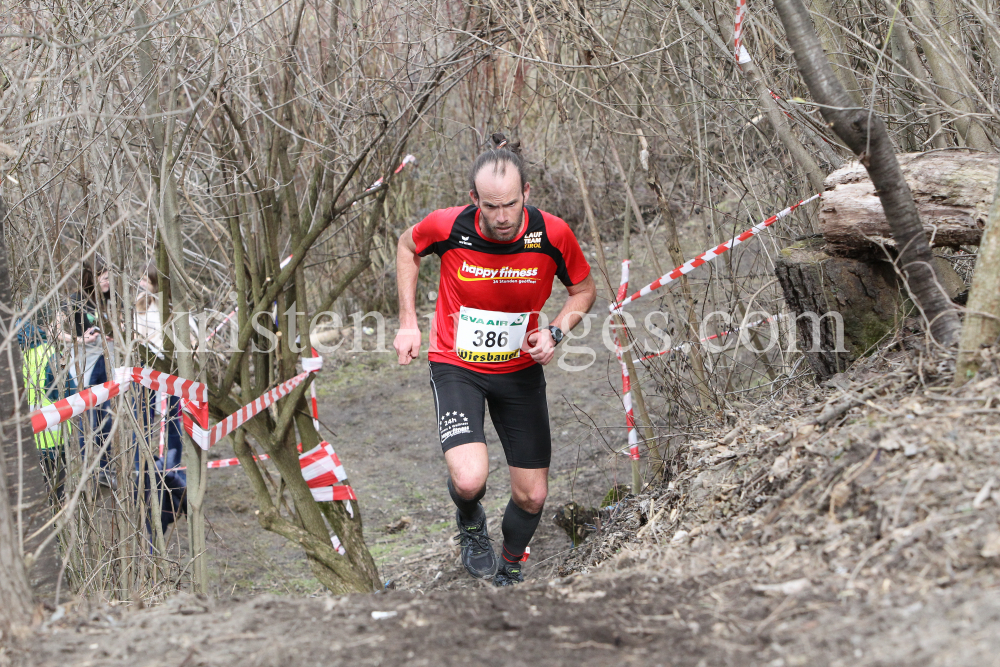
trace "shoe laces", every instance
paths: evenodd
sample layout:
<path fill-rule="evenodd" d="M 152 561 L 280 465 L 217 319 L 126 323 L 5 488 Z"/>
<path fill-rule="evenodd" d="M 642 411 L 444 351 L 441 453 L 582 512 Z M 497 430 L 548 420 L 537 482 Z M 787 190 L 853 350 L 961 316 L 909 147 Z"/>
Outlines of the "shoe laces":
<path fill-rule="evenodd" d="M 471 530 L 466 526 L 461 526 L 460 531 L 453 539 L 457 539 L 462 548 L 473 546 L 475 552 L 481 553 L 492 550 L 492 538 L 480 532 Z M 485 528 L 485 520 L 480 525 L 480 529 Z"/>
<path fill-rule="evenodd" d="M 512 564 L 503 562 L 494 577 L 494 582 L 499 585 L 508 585 L 522 582 L 523 580 L 519 564 Z"/>

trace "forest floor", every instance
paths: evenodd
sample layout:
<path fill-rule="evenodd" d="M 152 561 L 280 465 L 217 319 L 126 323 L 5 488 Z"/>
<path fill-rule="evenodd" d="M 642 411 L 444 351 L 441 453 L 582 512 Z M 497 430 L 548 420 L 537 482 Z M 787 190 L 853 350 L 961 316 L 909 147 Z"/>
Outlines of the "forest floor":
<path fill-rule="evenodd" d="M 392 353 L 334 354 L 319 382 L 322 422 L 361 500 L 366 537 L 389 589 L 368 595 L 329 596 L 310 575 L 299 550 L 257 527 L 246 481 L 238 468 L 213 471 L 207 515 L 211 525 L 212 594 L 206 598 L 179 592 L 149 610 L 81 602 L 57 612 L 25 639 L 24 648 L 0 653 L 0 664 L 153 667 L 228 665 L 279 667 L 325 662 L 344 665 L 579 664 L 693 665 L 1000 665 L 1000 378 L 995 374 L 960 390 L 950 389 L 950 362 L 924 350 L 918 336 L 905 330 L 882 350 L 824 385 L 790 384 L 770 400 L 735 405 L 734 413 L 686 436 L 669 458 L 670 482 L 656 482 L 604 512 L 601 529 L 576 549 L 551 519 L 554 509 L 569 501 L 596 507 L 613 484 L 630 480 L 628 458 L 613 452 L 625 445 L 616 367 L 595 330 L 584 340 L 600 352 L 595 364 L 580 372 L 546 369 L 554 448 L 549 502 L 520 587 L 499 590 L 465 576 L 452 543 L 454 511 L 448 498 L 425 362 L 399 368 Z M 509 491 L 496 434 L 487 432 L 493 464 L 485 503 L 494 537 Z"/>

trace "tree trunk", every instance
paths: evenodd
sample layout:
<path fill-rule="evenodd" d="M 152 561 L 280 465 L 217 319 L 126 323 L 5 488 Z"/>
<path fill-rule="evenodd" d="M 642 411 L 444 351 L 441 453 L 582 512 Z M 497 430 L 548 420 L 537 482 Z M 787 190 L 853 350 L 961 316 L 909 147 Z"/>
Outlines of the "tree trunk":
<path fill-rule="evenodd" d="M 957 341 L 960 327 L 958 316 L 947 297 L 938 287 L 932 263 L 932 257 L 914 200 L 895 155 L 894 149 L 881 118 L 866 110 L 853 108 L 850 98 L 835 76 L 801 0 L 776 0 L 775 4 L 795 55 L 797 65 L 812 95 L 819 104 L 823 117 L 865 166 L 878 193 L 894 240 L 899 249 L 901 270 L 914 302 L 923 314 L 932 337 L 941 345 L 951 345 Z"/>
<path fill-rule="evenodd" d="M 796 348 L 804 354 L 819 379 L 824 380 L 847 369 L 851 362 L 870 351 L 882 338 L 894 330 L 902 319 L 905 301 L 892 266 L 888 261 L 867 261 L 833 256 L 826 252 L 822 239 L 808 239 L 783 249 L 776 262 L 775 273 L 781 285 L 786 303 L 795 318 Z"/>
<path fill-rule="evenodd" d="M 962 332 L 954 382 L 956 386 L 963 384 L 976 375 L 982 360 L 979 354 L 980 347 L 996 344 L 1000 336 L 1000 170 L 998 172 L 996 189 L 979 252 L 976 268 L 970 293 Z"/>
<path fill-rule="evenodd" d="M 30 427 L 26 430 L 20 417 L 24 414 L 17 404 L 22 394 L 20 387 L 21 374 L 16 339 L 13 339 L 8 350 L 0 350 L 0 435 L 4 449 L 0 457 L 0 630 L 6 638 L 11 626 L 27 624 L 30 620 L 33 603 L 26 570 L 22 557 L 21 536 L 23 509 L 15 513 L 8 499 L 8 491 L 13 494 L 14 504 L 18 503 L 18 486 L 8 488 L 7 463 L 11 463 L 11 473 L 20 468 L 40 469 L 32 447 L 26 446 L 24 440 L 31 437 Z M 9 268 L 6 246 L 0 249 L 0 306 L 8 312 L 12 311 Z M 6 214 L 6 206 L 0 198 L 0 238 L 3 238 Z M 4 337 L 9 333 L 14 321 L 5 316 L 0 323 Z M 30 497 L 22 497 L 22 507 L 30 501 Z M 35 459 L 25 462 L 22 452 Z M 44 507 L 47 499 L 43 493 L 41 500 Z"/>
<path fill-rule="evenodd" d="M 839 25 L 840 17 L 836 11 L 837 7 L 826 0 L 812 0 L 815 13 L 823 18 L 816 23 L 822 44 L 828 55 L 837 65 L 838 76 L 856 106 L 864 106 L 864 101 L 859 83 L 850 62 L 849 56 L 845 53 L 839 34 L 842 30 Z"/>
<path fill-rule="evenodd" d="M 979 245 L 994 197 L 996 176 L 1000 163 L 1000 155 L 954 151 L 906 154 L 898 157 L 903 174 L 912 193 L 928 240 L 932 246 L 951 247 L 962 245 Z M 850 256 L 866 254 L 882 245 L 894 248 L 895 243 L 880 200 L 865 168 L 857 161 L 834 172 L 827 177 L 819 215 L 821 231 L 835 254 Z"/>
<path fill-rule="evenodd" d="M 176 313 L 172 348 L 176 353 L 177 371 L 181 377 L 192 379 L 197 378 L 191 346 L 191 336 L 187 279 L 184 272 L 182 232 L 176 181 L 173 175 L 174 155 L 173 138 L 174 118 L 169 116 L 166 121 L 156 115 L 160 112 L 158 75 L 154 70 L 145 10 L 140 7 L 136 10 L 134 21 L 141 40 L 139 54 L 140 70 L 150 86 L 145 102 L 148 113 L 155 116 L 150 123 L 151 143 L 155 160 L 151 166 L 156 186 L 158 229 L 163 248 L 168 258 L 166 278 L 170 283 L 171 301 L 163 301 L 168 310 L 162 322 L 166 322 Z M 205 521 L 203 512 L 206 478 L 204 474 L 208 454 L 200 449 L 187 434 L 183 433 L 182 461 L 187 470 L 187 513 L 193 589 L 197 592 L 207 592 L 208 578 L 207 566 Z M 176 67 L 170 67 L 167 88 L 169 97 L 168 110 L 173 110 L 177 88 L 170 83 L 176 79 Z M 164 332 L 164 340 L 170 337 L 169 329 Z"/>
<path fill-rule="evenodd" d="M 3 439 L 3 455 L 7 461 L 7 471 L 10 476 L 7 480 L 9 499 L 14 510 L 20 512 L 15 515 L 15 525 L 19 533 L 18 545 L 22 553 L 34 594 L 43 599 L 49 599 L 54 597 L 60 569 L 56 547 L 52 543 L 39 554 L 35 553 L 40 545 L 50 538 L 52 527 L 40 530 L 52 517 L 52 509 L 50 503 L 50 488 L 42 469 L 39 456 L 29 425 L 24 425 L 19 432 L 11 429 Z M 5 250 L 2 250 L 4 266 L 0 274 L 0 303 L 12 305 L 10 291 L 9 267 Z M 11 341 L 11 358 L 20 396 L 24 395 L 23 388 L 22 355 L 15 341 Z M 6 204 L 0 197 L 0 232 L 5 226 Z M 22 404 L 20 413 L 23 418 L 31 407 Z"/>
<path fill-rule="evenodd" d="M 982 150 L 992 150 L 992 145 L 980 123 L 967 115 L 975 112 L 975 104 L 968 86 L 968 72 L 963 68 L 964 56 L 945 38 L 935 39 L 935 32 L 942 30 L 947 33 L 958 29 L 957 20 L 949 3 L 942 3 L 939 16 L 935 16 L 927 0 L 911 0 L 914 22 L 920 29 L 924 53 L 940 98 L 956 112 L 954 124 L 966 146 Z"/>
<path fill-rule="evenodd" d="M 7 477 L 4 457 L 0 457 L 0 632 L 6 638 L 12 626 L 25 625 L 30 622 L 33 604 L 31 591 L 18 542 L 18 533 L 8 499 Z M 11 379 L 11 370 L 4 354 L 0 361 L 0 414 L 5 418 L 9 418 L 13 410 Z M 4 433 L 5 442 L 10 433 Z M 9 426 L 5 431 L 11 430 Z"/>
<path fill-rule="evenodd" d="M 922 103 L 922 107 L 931 111 L 927 115 L 929 141 L 934 149 L 943 149 L 948 147 L 947 138 L 942 131 L 940 114 L 933 111 L 935 99 L 925 83 L 926 77 L 925 69 L 897 5 L 893 0 L 884 0 L 885 8 L 890 14 L 895 26 L 892 32 L 892 38 L 894 58 L 897 62 L 895 69 L 900 70 L 903 66 L 909 73 L 915 94 Z"/>

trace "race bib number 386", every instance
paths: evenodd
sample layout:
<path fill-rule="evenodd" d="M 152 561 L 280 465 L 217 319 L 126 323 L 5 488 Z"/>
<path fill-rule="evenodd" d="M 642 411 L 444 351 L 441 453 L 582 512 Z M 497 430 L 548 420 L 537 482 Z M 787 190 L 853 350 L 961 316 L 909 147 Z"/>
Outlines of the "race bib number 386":
<path fill-rule="evenodd" d="M 505 362 L 520 356 L 522 343 L 527 330 L 530 313 L 508 313 L 461 307 L 456 337 L 456 352 L 463 361 L 474 363 L 496 363 Z"/>

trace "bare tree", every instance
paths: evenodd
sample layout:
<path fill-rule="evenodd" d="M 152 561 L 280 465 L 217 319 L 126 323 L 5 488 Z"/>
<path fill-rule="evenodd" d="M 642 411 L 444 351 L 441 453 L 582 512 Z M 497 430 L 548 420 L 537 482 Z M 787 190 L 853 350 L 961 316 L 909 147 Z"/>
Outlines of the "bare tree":
<path fill-rule="evenodd" d="M 957 387 L 973 378 L 982 364 L 981 350 L 984 346 L 995 345 L 1000 339 L 1000 173 L 998 179 L 987 223 L 979 248 L 979 255 L 967 303 L 965 318 L 962 328 L 954 382 Z"/>
<path fill-rule="evenodd" d="M 837 134 L 855 153 L 867 170 L 877 191 L 900 254 L 900 264 L 909 292 L 929 323 L 931 335 L 939 344 L 950 345 L 957 341 L 959 330 L 958 316 L 946 294 L 939 286 L 932 263 L 932 254 L 911 193 L 895 156 L 895 148 L 889 138 L 882 120 L 870 110 L 855 106 L 847 92 L 834 74 L 802 0 L 776 0 L 775 4 L 796 58 L 796 62 L 813 97 L 819 102 L 821 113 Z"/>
<path fill-rule="evenodd" d="M 296 361 L 313 356 L 309 330 L 316 314 L 325 312 L 370 265 L 373 242 L 382 224 L 395 165 L 400 164 L 409 136 L 427 108 L 462 76 L 468 55 L 476 63 L 475 38 L 459 37 L 439 54 L 424 53 L 410 61 L 410 69 L 391 82 L 370 78 L 362 64 L 383 55 L 370 49 L 370 39 L 389 39 L 382 24 L 369 20 L 355 41 L 338 28 L 340 8 L 334 5 L 320 24 L 304 24 L 305 1 L 281 13 L 282 21 L 262 22 L 261 33 L 240 36 L 253 44 L 247 51 L 274 56 L 249 77 L 214 65 L 229 52 L 200 51 L 164 32 L 142 37 L 143 78 L 151 85 L 145 104 L 150 123 L 145 161 L 154 184 L 156 228 L 168 261 L 161 270 L 169 279 L 172 320 L 178 322 L 172 342 L 182 377 L 200 376 L 209 382 L 212 414 L 220 419 L 297 374 Z M 322 439 L 306 409 L 307 380 L 278 403 L 277 413 L 261 413 L 236 433 L 234 447 L 255 492 L 262 526 L 302 545 L 318 580 L 335 592 L 372 590 L 380 585 L 377 570 L 364 542 L 358 501 L 316 502 L 301 473 L 297 448 L 312 450 Z M 185 236 L 213 226 L 203 211 L 217 211 L 226 222 L 215 234 L 226 234 L 230 243 L 219 247 L 235 288 L 236 343 L 227 358 L 215 360 L 208 350 L 189 351 L 186 312 L 209 293 L 191 274 L 193 267 L 186 257 Z M 332 282 L 308 280 L 306 266 L 313 252 L 339 237 L 350 261 Z M 203 451 L 189 445 L 189 506 L 195 528 L 205 485 Z M 270 487 L 253 454 L 248 437 L 266 453 L 281 474 L 278 487 Z M 204 549 L 203 534 L 196 539 L 192 528 L 191 555 L 197 558 Z M 196 104 L 181 105 L 177 91 L 188 88 Z M 331 533 L 345 547 L 346 559 L 338 554 L 331 543 Z M 464 26 L 474 32 L 480 29 L 470 15 Z M 203 566 L 196 566 L 195 581 L 204 582 Z M 286 493 L 291 498 L 290 513 L 282 512 Z M 196 35 L 203 29 L 193 22 L 186 28 Z M 394 89 L 403 88 L 408 95 L 395 100 Z"/>
<path fill-rule="evenodd" d="M 147 4 L 138 11 L 110 5 L 63 16 L 57 7 L 40 1 L 34 12 L 14 12 L 3 17 L 27 41 L 5 40 L 3 158 L 14 155 L 4 187 L 19 187 L 15 219 L 23 234 L 14 269 L 22 294 L 44 300 L 36 309 L 61 310 L 63 300 L 79 290 L 79 265 L 98 253 L 113 269 L 111 296 L 101 305 L 108 343 L 102 352 L 108 367 L 145 365 L 209 384 L 211 417 L 223 418 L 295 374 L 299 359 L 313 356 L 310 334 L 318 313 L 337 318 L 362 305 L 375 279 L 375 251 L 391 233 L 386 217 L 397 207 L 395 168 L 427 115 L 486 55 L 481 46 L 486 24 L 473 9 L 464 10 L 445 31 L 434 34 L 434 13 L 386 4 L 371 12 L 355 4 L 296 2 L 281 6 L 165 8 Z M 67 447 L 67 500 L 55 520 L 70 586 L 125 599 L 158 594 L 189 571 L 196 591 L 207 587 L 206 540 L 201 508 L 209 489 L 203 449 L 186 442 L 188 543 L 168 557 L 167 534 L 146 514 L 158 515 L 162 473 L 155 472 L 155 438 L 146 419 L 142 393 L 112 400 L 110 433 L 95 433 L 87 415 L 65 427 L 84 447 Z M 257 498 L 261 524 L 302 546 L 318 580 L 338 593 L 379 587 L 379 575 L 363 539 L 359 500 L 317 502 L 302 475 L 298 455 L 323 441 L 304 400 L 308 382 L 233 433 L 233 444 Z M 161 350 L 153 350 L 135 335 L 135 269 L 154 258 L 159 268 L 164 336 Z M 204 335 L 212 311 L 235 311 L 232 338 L 225 330 L 210 344 Z M 118 488 L 101 492 L 90 480 L 98 465 L 117 475 Z M 69 373 L 81 357 L 72 341 L 60 351 Z M 38 67 L 56 84 L 38 86 Z M 271 463 L 257 463 L 254 450 L 267 452 Z M 198 313 L 199 325 L 189 325 L 188 313 Z M 334 550 L 338 538 L 347 556 Z M 67 39 L 74 48 L 56 48 Z"/>
<path fill-rule="evenodd" d="M 800 199 L 857 150 L 893 184 L 894 172 L 879 161 L 897 150 L 997 145 L 1000 27 L 987 2 L 943 0 L 907 3 L 861 0 L 859 13 L 819 0 L 812 4 L 849 96 L 809 104 L 802 76 L 788 66 L 780 18 L 769 4 L 752 4 L 743 33 L 753 66 L 742 69 L 734 62 L 730 3 L 587 3 L 559 0 L 454 2 L 324 2 L 95 5 L 26 0 L 0 8 L 0 188 L 11 204 L 10 264 L 14 301 L 45 321 L 81 289 L 80 267 L 96 255 L 113 267 L 104 356 L 110 366 L 148 365 L 208 383 L 212 419 L 221 419 L 291 376 L 315 344 L 318 313 L 330 321 L 387 307 L 395 236 L 430 210 L 464 199 L 463 165 L 498 128 L 522 138 L 532 169 L 532 200 L 580 230 L 589 259 L 634 254 L 633 282 L 659 275 Z M 748 350 L 732 327 L 756 307 L 777 315 L 784 305 L 773 281 L 775 257 L 797 237 L 814 232 L 808 215 L 787 217 L 759 237 L 677 281 L 644 302 L 669 313 L 670 348 L 631 358 L 647 418 L 639 416 L 645 442 L 667 453 L 702 426 L 739 413 L 742 405 L 780 399 L 785 387 L 809 374 L 782 318 L 750 337 L 773 347 L 772 360 Z M 204 453 L 189 443 L 188 536 L 145 519 L 160 512 L 156 444 L 138 394 L 111 402 L 111 432 L 99 434 L 85 418 L 66 425 L 66 502 L 53 519 L 67 585 L 76 593 L 119 599 L 153 599 L 178 586 L 205 587 L 212 537 L 203 535 L 199 509 L 213 492 Z M 305 385 L 234 432 L 230 439 L 250 481 L 262 525 L 302 546 L 317 578 L 335 590 L 371 590 L 379 575 L 365 546 L 359 501 L 315 503 L 299 470 L 297 452 L 323 440 L 308 414 Z M 166 336 L 159 356 L 135 334 L 135 271 L 153 259 L 159 265 Z M 955 331 L 954 314 L 925 289 L 930 270 L 916 233 L 902 242 L 901 264 L 940 341 Z M 59 343 L 60 386 L 83 356 L 78 342 Z M 191 350 L 190 334 L 236 312 L 214 339 Z M 609 466 L 628 465 L 621 429 L 610 430 Z M 118 477 L 118 489 L 97 489 L 92 474 L 104 465 Z M 391 174 L 407 151 L 422 163 L 415 176 Z M 851 130 L 849 145 L 828 124 L 830 112 Z M 657 334 L 639 325 L 621 334 L 639 342 Z M 185 311 L 209 312 L 215 320 L 188 325 Z M 333 551 L 333 534 L 345 545 L 346 557 Z M 643 240 L 627 246 L 632 230 Z"/>
<path fill-rule="evenodd" d="M 3 442 L 3 451 L 0 455 L 0 629 L 6 636 L 13 625 L 23 625 L 29 622 L 33 606 L 32 596 L 22 555 L 19 521 L 14 517 L 22 515 L 22 509 L 15 505 L 14 512 L 8 500 L 8 491 L 17 491 L 17 485 L 8 490 L 7 465 L 10 451 L 16 451 L 23 439 L 19 432 L 23 430 L 19 406 L 21 393 L 19 368 L 15 361 L 17 354 L 10 286 L 10 271 L 5 242 L 0 250 L 0 333 L 6 341 L 0 352 L 0 436 Z M 0 198 L 0 239 L 6 235 L 6 206 Z M 10 462 L 15 466 L 22 464 L 18 457 Z"/>

